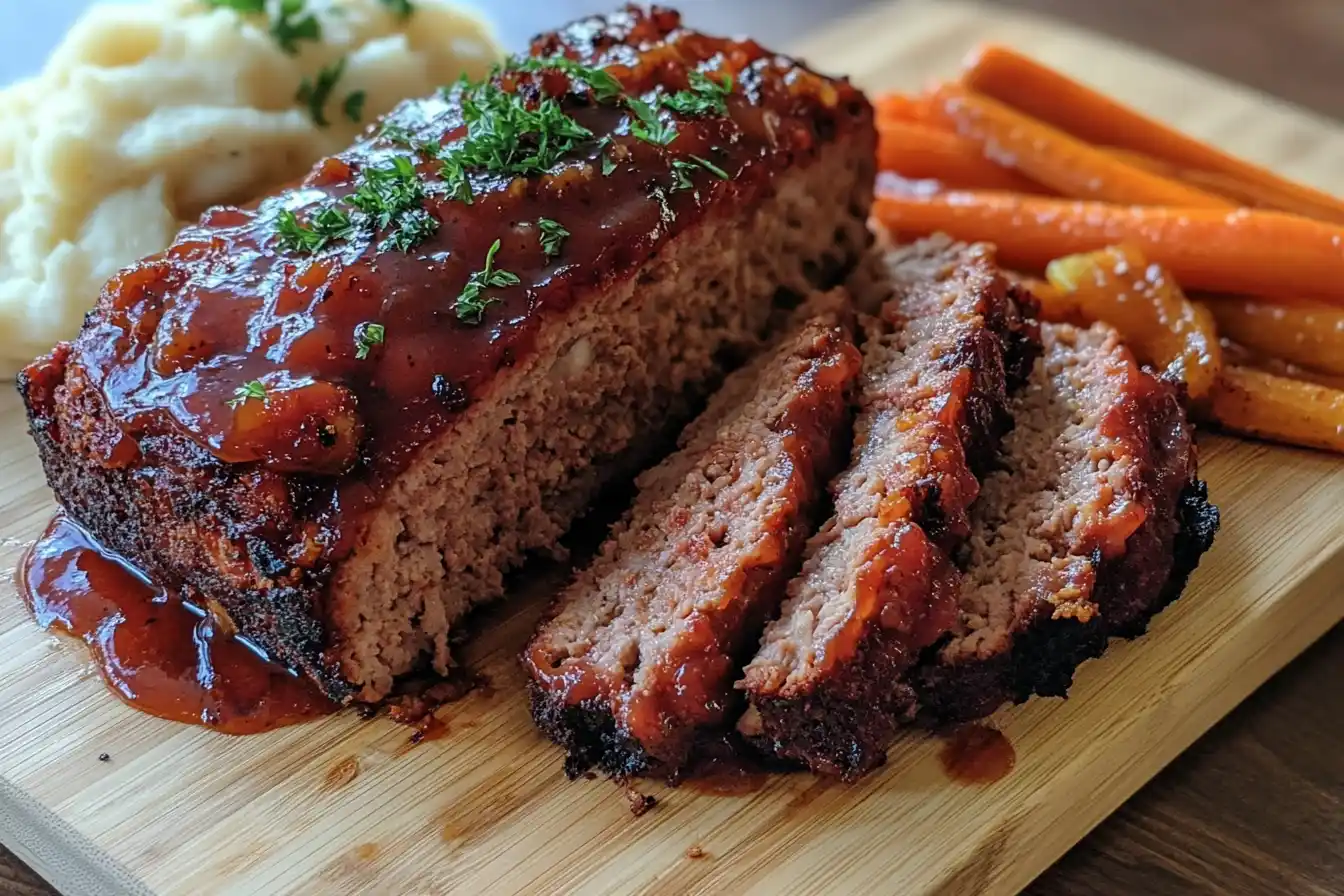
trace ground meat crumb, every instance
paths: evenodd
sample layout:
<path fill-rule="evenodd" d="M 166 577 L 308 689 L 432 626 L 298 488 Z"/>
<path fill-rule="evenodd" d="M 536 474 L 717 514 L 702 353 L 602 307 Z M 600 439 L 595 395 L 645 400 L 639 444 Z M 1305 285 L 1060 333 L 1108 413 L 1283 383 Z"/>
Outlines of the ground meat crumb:
<path fill-rule="evenodd" d="M 110 762 L 111 758 L 109 753 L 104 752 L 99 754 L 98 761 L 103 762 Z"/>
<path fill-rule="evenodd" d="M 687 858 L 692 860 L 704 858 L 708 855 L 706 852 L 700 845 L 692 845 L 687 849 L 685 854 Z"/>
<path fill-rule="evenodd" d="M 642 816 L 656 805 L 656 800 L 653 796 L 642 794 L 632 786 L 625 790 L 625 795 L 629 805 L 631 813 L 637 818 Z"/>

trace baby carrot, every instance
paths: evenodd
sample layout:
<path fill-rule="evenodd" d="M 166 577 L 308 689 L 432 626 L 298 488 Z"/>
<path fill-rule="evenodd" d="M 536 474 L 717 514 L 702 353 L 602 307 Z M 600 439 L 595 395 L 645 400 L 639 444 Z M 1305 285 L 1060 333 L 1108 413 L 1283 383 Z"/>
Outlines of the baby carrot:
<path fill-rule="evenodd" d="M 1210 297 L 1206 301 L 1216 320 L 1220 331 L 1232 339 L 1259 354 L 1277 357 L 1294 364 L 1331 374 L 1344 375 L 1344 311 L 1337 307 L 1302 300 L 1280 299 L 1273 302 L 1256 298 L 1230 297 Z"/>
<path fill-rule="evenodd" d="M 1290 198 L 1295 207 L 1287 210 L 1336 223 L 1344 223 L 1344 200 L 1285 178 L 1208 145 L 1159 122 L 1071 78 L 1008 47 L 992 44 L 981 47 L 967 59 L 961 81 L 968 87 L 1093 144 L 1133 150 L 1187 169 L 1230 175 L 1240 181 L 1265 187 Z"/>
<path fill-rule="evenodd" d="M 897 120 L 879 120 L 878 125 L 879 136 L 878 157 L 880 170 L 893 172 L 907 179 L 933 179 L 952 189 L 988 189 L 1035 193 L 1043 192 L 1040 187 L 1012 170 L 999 166 L 982 155 L 977 145 L 952 133 L 921 124 Z"/>
<path fill-rule="evenodd" d="M 931 95 L 937 112 L 942 114 L 959 135 L 974 143 L 985 157 L 1020 171 L 1023 175 L 1063 195 L 1074 198 L 1149 205 L 1224 208 L 1234 205 L 1227 200 L 1128 164 L 1102 149 L 1085 143 L 1053 127 L 954 82 L 942 85 Z"/>
<path fill-rule="evenodd" d="M 1344 453 L 1344 392 L 1316 384 L 1284 378 L 1256 369 L 1233 366 L 1224 369 L 1217 386 L 1212 392 L 1209 410 L 1214 420 L 1230 430 L 1274 441 Z"/>
<path fill-rule="evenodd" d="M 872 210 L 877 221 L 898 235 L 924 235 L 941 231 L 961 240 L 994 242 L 1005 265 L 1027 271 L 1041 271 L 1052 259 L 1123 243 L 1135 244 L 1151 261 L 1164 266 L 1187 290 L 1274 296 L 1295 295 L 1344 307 L 1344 228 L 1307 218 L 1270 211 L 1126 206 L 984 191 L 980 192 L 951 192 L 934 195 L 882 195 Z"/>

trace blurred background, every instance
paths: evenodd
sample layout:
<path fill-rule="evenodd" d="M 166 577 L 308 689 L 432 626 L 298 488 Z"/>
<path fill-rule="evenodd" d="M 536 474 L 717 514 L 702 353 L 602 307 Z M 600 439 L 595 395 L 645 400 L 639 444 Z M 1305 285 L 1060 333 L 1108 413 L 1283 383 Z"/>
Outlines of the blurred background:
<path fill-rule="evenodd" d="M 1171 56 L 1337 118 L 1344 116 L 1344 0 L 984 0 L 987 4 L 1046 13 Z M 822 22 L 872 3 L 893 0 L 681 0 L 675 3 L 693 24 L 706 30 L 732 33 L 749 31 L 764 43 L 785 47 Z M 73 20 L 94 0 L 0 0 L 0 85 L 35 72 Z M 594 11 L 610 10 L 619 0 L 460 0 L 462 5 L 480 10 L 493 22 L 504 45 L 520 48 L 538 28 Z"/>

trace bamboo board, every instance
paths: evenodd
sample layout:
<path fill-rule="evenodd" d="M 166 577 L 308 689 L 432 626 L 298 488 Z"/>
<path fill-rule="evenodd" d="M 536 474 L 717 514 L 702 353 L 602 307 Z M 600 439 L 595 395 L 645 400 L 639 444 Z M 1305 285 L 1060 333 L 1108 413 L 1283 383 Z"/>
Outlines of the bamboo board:
<path fill-rule="evenodd" d="M 1159 617 L 1149 635 L 1083 666 L 1069 702 L 1036 700 L 995 717 L 1018 751 L 1017 769 L 996 784 L 971 788 L 949 781 L 939 768 L 936 740 L 913 734 L 896 746 L 885 769 L 851 788 L 801 774 L 773 779 L 760 791 L 731 797 L 644 787 L 661 800 L 654 812 L 633 820 L 621 793 L 605 781 L 566 782 L 558 754 L 529 725 L 514 657 L 539 611 L 536 601 L 511 606 L 473 653 L 496 686 L 441 711 L 451 734 L 406 751 L 407 730 L 384 721 L 362 722 L 351 713 L 266 735 L 234 739 L 138 715 L 107 695 L 80 647 L 37 631 L 4 577 L 0 586 L 0 840 L 67 894 L 641 892 L 1004 894 L 1018 891 L 1269 676 L 1344 616 L 1344 464 L 1325 456 L 1204 437 L 1202 469 L 1224 514 L 1224 529 L 1183 599 Z M 951 69 L 970 46 L 987 37 L 1014 43 L 1196 133 L 1322 187 L 1344 190 L 1344 131 L 1309 115 L 1156 58 L 1054 25 L 959 4 L 906 2 L 836 25 L 797 49 L 822 69 L 848 72 L 866 89 L 912 86 Z M 46 521 L 52 506 L 12 394 L 0 400 L 0 569 L 9 568 Z"/>

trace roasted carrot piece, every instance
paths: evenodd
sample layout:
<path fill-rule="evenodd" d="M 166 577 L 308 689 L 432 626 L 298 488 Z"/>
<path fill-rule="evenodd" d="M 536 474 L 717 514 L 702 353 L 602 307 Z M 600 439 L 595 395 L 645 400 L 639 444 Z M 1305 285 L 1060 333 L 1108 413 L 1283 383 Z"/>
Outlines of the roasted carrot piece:
<path fill-rule="evenodd" d="M 1138 248 L 1122 245 L 1054 260 L 1046 267 L 1047 280 L 1086 322 L 1105 321 L 1119 330 L 1141 361 L 1162 368 L 1185 382 L 1191 399 L 1202 400 L 1213 387 L 1222 364 L 1222 352 L 1214 321 L 1208 310 L 1189 301 L 1169 275 L 1158 265 L 1150 264 Z"/>
<path fill-rule="evenodd" d="M 939 86 L 932 96 L 936 110 L 958 134 L 972 142 L 986 158 L 1015 169 L 1027 177 L 1067 197 L 1124 203 L 1219 208 L 1233 205 L 1227 200 L 1127 164 L 1117 157 L 954 82 Z"/>
<path fill-rule="evenodd" d="M 898 235 L 916 236 L 942 231 L 960 240 L 993 242 L 998 245 L 1000 258 L 1006 265 L 1025 271 L 1041 271 L 1052 259 L 1122 243 L 1135 244 L 1150 261 L 1163 265 L 1185 289 L 1204 292 L 1304 297 L 1344 307 L 1344 227 L 1279 212 L 1241 209 L 1229 212 L 1220 210 L 1121 206 L 1006 193 L 954 191 L 935 195 L 881 195 L 872 209 L 876 220 Z"/>
<path fill-rule="evenodd" d="M 1095 145 L 1127 148 L 1187 169 L 1230 175 L 1240 181 L 1264 186 L 1292 199 L 1295 207 L 1288 210 L 1313 217 L 1344 224 L 1344 200 L 1279 176 L 1175 130 L 1008 47 L 992 44 L 979 48 L 966 60 L 961 81 L 968 87 Z"/>
<path fill-rule="evenodd" d="M 1107 152 L 1127 163 L 1167 178 L 1180 181 L 1198 189 L 1225 197 L 1241 206 L 1277 210 L 1316 218 L 1317 207 L 1299 200 L 1271 186 L 1249 182 L 1228 174 L 1184 168 L 1131 150 L 1107 147 Z"/>
<path fill-rule="evenodd" d="M 879 168 L 910 179 L 932 179 L 951 189 L 990 189 L 1032 193 L 1043 193 L 1040 186 L 1008 168 L 1001 167 L 983 156 L 976 144 L 952 133 L 921 124 L 896 120 L 883 120 L 878 123 L 879 138 L 878 153 Z"/>
<path fill-rule="evenodd" d="M 1038 316 L 1040 320 L 1059 323 L 1067 323 L 1086 326 L 1089 321 L 1082 313 L 1079 305 L 1073 296 L 1058 288 L 1047 280 L 1034 278 L 1020 278 L 1019 282 L 1028 290 L 1037 301 L 1039 306 Z"/>
<path fill-rule="evenodd" d="M 1220 340 L 1222 346 L 1225 364 L 1254 368 L 1278 376 L 1313 383 L 1334 389 L 1344 390 L 1344 377 L 1305 368 L 1280 358 L 1254 352 L 1246 347 L 1222 336 Z"/>
<path fill-rule="evenodd" d="M 1211 297 L 1207 301 L 1221 332 L 1257 353 L 1280 358 L 1297 365 L 1332 374 L 1344 375 L 1344 311 L 1332 306 L 1304 300 L 1279 299 L 1273 302 L 1256 298 L 1234 297 Z"/>
<path fill-rule="evenodd" d="M 935 114 L 929 98 L 925 96 L 899 93 L 880 95 L 874 102 L 876 117 L 879 123 L 884 122 L 899 121 L 923 124 L 930 127 L 941 128 L 941 121 Z"/>
<path fill-rule="evenodd" d="M 1230 430 L 1274 441 L 1344 453 L 1344 392 L 1312 383 L 1289 379 L 1246 367 L 1232 366 L 1225 369 L 1211 395 L 1209 412 L 1214 420 Z"/>

